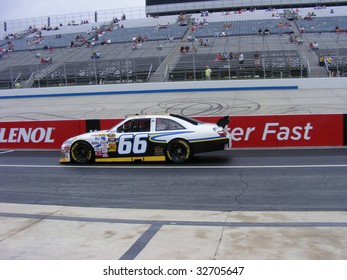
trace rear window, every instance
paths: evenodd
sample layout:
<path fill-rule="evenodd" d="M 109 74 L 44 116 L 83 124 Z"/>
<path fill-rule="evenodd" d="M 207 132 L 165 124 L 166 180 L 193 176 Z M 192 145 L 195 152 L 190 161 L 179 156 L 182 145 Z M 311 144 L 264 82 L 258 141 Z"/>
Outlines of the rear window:
<path fill-rule="evenodd" d="M 202 124 L 203 122 L 200 121 L 186 116 L 178 115 L 174 114 L 170 114 L 171 116 L 181 119 L 190 123 L 194 125 Z"/>

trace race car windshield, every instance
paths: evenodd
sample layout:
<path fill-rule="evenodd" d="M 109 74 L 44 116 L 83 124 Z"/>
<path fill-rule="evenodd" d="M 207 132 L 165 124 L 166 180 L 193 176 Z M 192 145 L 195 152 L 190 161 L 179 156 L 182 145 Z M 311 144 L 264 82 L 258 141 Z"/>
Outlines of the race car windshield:
<path fill-rule="evenodd" d="M 198 125 L 204 123 L 200 121 L 186 116 L 178 115 L 174 114 L 170 114 L 171 116 L 181 119 L 190 123 L 194 125 Z"/>

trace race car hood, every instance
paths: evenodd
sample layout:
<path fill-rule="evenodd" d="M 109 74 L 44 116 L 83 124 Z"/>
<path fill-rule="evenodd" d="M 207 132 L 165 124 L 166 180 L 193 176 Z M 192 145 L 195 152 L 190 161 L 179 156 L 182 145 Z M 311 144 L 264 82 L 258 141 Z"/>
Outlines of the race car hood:
<path fill-rule="evenodd" d="M 90 139 L 90 138 L 106 136 L 108 135 L 108 130 L 100 130 L 102 131 L 97 131 L 85 133 L 77 136 L 75 136 L 79 139 Z"/>
<path fill-rule="evenodd" d="M 106 136 L 108 135 L 108 131 L 106 130 L 102 130 L 100 131 L 90 132 L 78 135 L 74 137 L 68 139 L 64 142 L 72 142 L 78 140 L 89 140 L 93 138 L 98 137 Z"/>

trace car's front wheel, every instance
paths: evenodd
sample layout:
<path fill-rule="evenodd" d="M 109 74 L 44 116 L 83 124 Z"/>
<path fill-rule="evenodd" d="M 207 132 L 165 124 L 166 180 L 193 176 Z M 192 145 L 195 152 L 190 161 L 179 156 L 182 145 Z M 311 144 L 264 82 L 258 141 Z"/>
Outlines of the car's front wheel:
<path fill-rule="evenodd" d="M 71 148 L 71 156 L 74 162 L 78 163 L 83 164 L 89 163 L 94 161 L 94 152 L 92 147 L 89 143 L 82 141 L 78 141 L 73 144 Z"/>
<path fill-rule="evenodd" d="M 192 154 L 192 150 L 191 147 L 188 142 L 182 139 L 175 139 L 170 142 L 169 143 L 166 150 L 166 155 L 169 160 L 175 163 L 183 163 L 187 161 L 191 158 Z"/>

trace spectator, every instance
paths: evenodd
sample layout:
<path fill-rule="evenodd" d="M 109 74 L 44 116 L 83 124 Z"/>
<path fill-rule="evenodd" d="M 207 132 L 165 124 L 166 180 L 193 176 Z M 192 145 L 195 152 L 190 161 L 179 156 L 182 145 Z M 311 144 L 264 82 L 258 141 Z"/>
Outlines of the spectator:
<path fill-rule="evenodd" d="M 203 43 L 203 46 L 207 46 L 207 47 L 211 45 L 209 40 L 206 38 Z"/>
<path fill-rule="evenodd" d="M 319 64 L 320 66 L 324 66 L 324 58 L 322 54 L 320 54 L 319 59 Z"/>
<path fill-rule="evenodd" d="M 6 43 L 8 44 L 8 50 L 7 48 L 8 52 L 14 51 L 14 45 L 10 42 Z"/>
<path fill-rule="evenodd" d="M 255 65 L 257 68 L 260 67 L 260 56 L 258 50 L 254 53 Z"/>
<path fill-rule="evenodd" d="M 333 61 L 330 55 L 328 55 L 326 59 L 326 61 L 329 67 L 333 62 Z"/>
<path fill-rule="evenodd" d="M 43 63 L 47 63 L 48 64 L 52 63 L 52 58 L 48 57 L 42 58 L 44 57 L 42 57 L 40 62 Z"/>
<path fill-rule="evenodd" d="M 244 57 L 243 53 L 240 53 L 238 60 L 239 60 L 240 69 L 244 69 Z"/>
<path fill-rule="evenodd" d="M 221 53 L 217 53 L 214 59 L 214 61 L 218 61 L 222 60 L 222 56 Z"/>
<path fill-rule="evenodd" d="M 206 80 L 211 80 L 211 78 L 212 70 L 208 67 L 210 66 L 206 66 L 205 72 Z"/>
<path fill-rule="evenodd" d="M 93 59 L 100 58 L 100 52 L 93 51 L 91 58 Z"/>
<path fill-rule="evenodd" d="M 224 52 L 223 55 L 222 60 L 228 60 L 229 56 L 230 55 L 226 52 Z"/>
<path fill-rule="evenodd" d="M 319 49 L 318 44 L 316 41 L 313 43 L 313 50 L 318 50 Z"/>
<path fill-rule="evenodd" d="M 312 51 L 313 49 L 313 42 L 310 42 L 309 47 L 309 51 Z"/>

